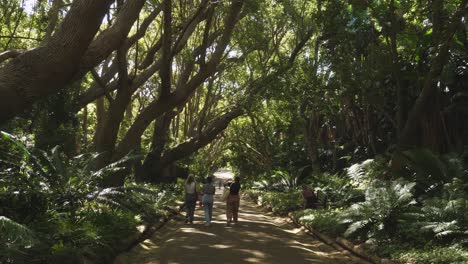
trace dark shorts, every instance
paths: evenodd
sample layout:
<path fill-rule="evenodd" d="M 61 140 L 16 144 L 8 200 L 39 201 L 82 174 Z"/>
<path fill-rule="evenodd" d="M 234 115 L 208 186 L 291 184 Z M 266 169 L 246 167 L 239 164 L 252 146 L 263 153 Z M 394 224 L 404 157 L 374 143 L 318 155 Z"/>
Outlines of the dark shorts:
<path fill-rule="evenodd" d="M 195 194 L 186 194 L 185 198 L 185 202 L 188 203 L 195 203 L 197 200 L 197 195 Z"/>
<path fill-rule="evenodd" d="M 309 208 L 316 209 L 317 207 L 317 199 L 314 197 L 309 197 L 307 198 L 306 199 L 306 204 L 305 208 Z"/>

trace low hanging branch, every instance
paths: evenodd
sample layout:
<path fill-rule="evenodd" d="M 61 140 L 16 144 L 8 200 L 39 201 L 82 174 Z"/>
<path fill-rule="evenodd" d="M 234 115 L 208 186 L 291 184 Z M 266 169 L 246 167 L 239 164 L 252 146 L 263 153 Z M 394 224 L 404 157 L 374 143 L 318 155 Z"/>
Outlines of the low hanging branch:
<path fill-rule="evenodd" d="M 231 5 L 229 12 L 225 20 L 225 28 L 220 40 L 217 43 L 216 48 L 209 62 L 186 83 L 177 87 L 173 93 L 168 97 L 163 99 L 159 98 L 148 105 L 136 119 L 129 129 L 117 148 L 114 155 L 114 159 L 118 159 L 126 155 L 134 146 L 150 123 L 157 118 L 166 112 L 171 110 L 179 105 L 184 104 L 198 87 L 209 77 L 215 73 L 220 65 L 221 60 L 226 48 L 230 41 L 235 26 L 239 20 L 239 15 L 243 7 L 244 1 L 234 0 Z"/>
<path fill-rule="evenodd" d="M 199 149 L 207 145 L 215 139 L 222 131 L 226 129 L 230 122 L 234 119 L 244 114 L 244 110 L 240 107 L 235 107 L 235 108 L 218 118 L 214 121 L 201 133 L 185 142 L 182 143 L 171 149 L 166 151 L 163 155 L 160 163 L 163 167 L 192 154 Z"/>
<path fill-rule="evenodd" d="M 10 50 L 0 53 L 0 63 L 5 61 L 9 59 L 15 58 L 24 53 L 24 50 Z"/>
<path fill-rule="evenodd" d="M 92 1 L 74 1 L 60 27 L 46 45 L 30 50 L 11 60 L 0 69 L 0 124 L 6 121 L 15 115 L 20 113 L 29 107 L 40 98 L 54 93 L 66 87 L 78 70 L 77 66 L 94 38 L 110 5 L 113 0 L 96 0 Z"/>

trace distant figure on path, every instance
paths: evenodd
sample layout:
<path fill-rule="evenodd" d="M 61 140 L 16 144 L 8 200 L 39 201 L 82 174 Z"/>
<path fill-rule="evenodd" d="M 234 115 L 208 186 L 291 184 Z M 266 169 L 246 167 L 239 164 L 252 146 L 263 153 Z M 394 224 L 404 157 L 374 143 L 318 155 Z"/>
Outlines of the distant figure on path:
<path fill-rule="evenodd" d="M 194 217 L 194 213 L 197 199 L 197 192 L 196 183 L 193 176 L 191 174 L 189 177 L 188 175 L 185 185 L 185 197 L 186 213 L 187 211 L 185 223 L 188 223 L 193 224 Z"/>
<path fill-rule="evenodd" d="M 235 182 L 230 184 L 229 189 L 229 194 L 226 201 L 226 208 L 227 226 L 229 226 L 233 220 L 235 225 L 236 224 L 238 220 L 238 213 L 240 201 L 239 190 L 240 192 L 240 177 L 236 176 L 234 181 Z"/>
<path fill-rule="evenodd" d="M 222 181 L 219 179 L 218 182 L 218 189 L 222 189 L 221 188 L 223 185 Z"/>
<path fill-rule="evenodd" d="M 211 177 L 213 176 L 208 176 L 206 179 L 206 183 L 204 184 L 202 189 L 203 195 L 202 199 L 204 207 L 205 215 L 205 225 L 210 227 L 212 218 L 213 202 L 213 196 L 215 193 L 215 187 L 212 183 L 213 178 Z"/>
<path fill-rule="evenodd" d="M 302 195 L 304 199 L 304 209 L 310 209 L 308 208 L 316 209 L 317 207 L 318 200 L 316 195 L 313 190 L 308 187 L 308 186 L 304 184 L 302 187 Z"/>

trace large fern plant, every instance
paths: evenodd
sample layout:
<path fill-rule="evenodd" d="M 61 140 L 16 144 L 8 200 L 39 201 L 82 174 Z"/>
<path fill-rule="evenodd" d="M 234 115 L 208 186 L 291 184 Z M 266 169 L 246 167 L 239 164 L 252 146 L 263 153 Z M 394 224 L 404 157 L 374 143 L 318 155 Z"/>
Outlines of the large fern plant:
<path fill-rule="evenodd" d="M 427 199 L 423 201 L 423 205 L 421 209 L 412 219 L 413 229 L 417 229 L 421 232 L 428 233 L 430 237 L 435 237 L 440 242 L 460 243 L 466 246 L 468 243 L 468 195 L 466 192 L 468 185 L 465 180 L 454 178 L 451 182 L 444 185 L 443 190 L 443 194 L 438 197 Z"/>
<path fill-rule="evenodd" d="M 100 169 L 95 169 L 94 164 L 100 154 L 90 153 L 68 158 L 61 153 L 58 147 L 48 152 L 37 150 L 31 150 L 11 135 L 1 132 L 0 137 L 0 205 L 0 248 L 5 250 L 0 255 L 15 259 L 27 258 L 36 255 L 38 248 L 42 248 L 42 254 L 67 246 L 78 248 L 93 245 L 103 245 L 105 240 L 99 232 L 115 223 L 105 223 L 100 227 L 95 225 L 98 219 L 110 214 L 115 221 L 120 217 L 123 222 L 120 226 L 128 226 L 133 221 L 135 215 L 140 215 L 146 222 L 159 220 L 160 216 L 165 213 L 164 206 L 170 201 L 174 200 L 170 193 L 147 186 L 132 184 L 126 186 L 111 188 L 100 188 L 100 181 L 109 174 L 123 169 L 126 162 L 134 157 L 128 157 Z M 44 255 L 38 255 L 38 262 L 44 261 Z M 9 260 L 0 260 L 1 263 L 9 263 Z M 33 264 L 32 258 L 28 260 Z"/>
<path fill-rule="evenodd" d="M 23 248 L 29 248 L 36 244 L 37 240 L 35 235 L 33 231 L 26 226 L 16 222 L 4 216 L 0 216 L 0 263 L 9 263 L 13 259 L 18 259 L 22 255 L 21 252 Z"/>
<path fill-rule="evenodd" d="M 146 189 L 133 187 L 132 188 L 122 187 L 101 189 L 100 183 L 105 176 L 124 169 L 124 164 L 135 156 L 128 156 L 118 161 L 99 169 L 94 168 L 95 161 L 101 155 L 96 153 L 83 154 L 69 159 L 61 153 L 58 147 L 52 149 L 49 153 L 39 150 L 31 151 L 11 135 L 1 132 L 4 140 L 8 140 L 11 144 L 10 148 L 11 152 L 7 158 L 0 161 L 1 174 L 4 178 L 0 182 L 0 199 L 4 199 L 13 207 L 18 206 L 20 207 L 34 202 L 40 206 L 39 211 L 51 208 L 60 212 L 74 212 L 83 207 L 91 201 L 105 203 L 112 206 L 120 206 L 125 209 L 132 206 L 121 201 L 128 200 L 128 193 L 133 191 L 144 192 L 152 192 Z M 24 213 L 30 216 L 31 211 L 26 207 Z M 22 208 L 11 208 L 17 212 Z M 18 200 L 24 200 L 21 204 Z M 19 217 L 27 221 L 24 217 Z"/>
<path fill-rule="evenodd" d="M 399 220 L 402 215 L 412 212 L 416 203 L 413 197 L 412 190 L 416 183 L 406 183 L 402 181 L 392 181 L 394 182 L 376 183 L 367 189 L 365 193 L 365 201 L 353 205 L 344 212 L 342 216 L 342 223 L 350 224 L 349 225 L 344 235 L 349 236 L 353 235 L 359 238 L 363 239 L 388 237 L 393 236 L 398 232 L 398 228 Z"/>
<path fill-rule="evenodd" d="M 415 190 L 415 195 L 419 197 L 420 196 L 429 197 L 439 195 L 444 185 L 449 182 L 454 178 L 463 178 L 465 174 L 461 157 L 455 153 L 450 153 L 442 155 L 439 155 L 427 149 L 412 149 L 402 153 L 402 162 L 407 171 L 402 171 L 400 176 L 415 182 L 417 183 Z"/>
<path fill-rule="evenodd" d="M 443 240 L 454 240 L 462 242 L 464 244 L 468 244 L 468 218 L 467 214 L 468 210 L 468 202 L 462 198 L 452 200 L 436 199 L 428 200 L 422 210 L 422 217 L 420 222 L 422 230 L 428 230 L 432 232 L 436 238 Z"/>

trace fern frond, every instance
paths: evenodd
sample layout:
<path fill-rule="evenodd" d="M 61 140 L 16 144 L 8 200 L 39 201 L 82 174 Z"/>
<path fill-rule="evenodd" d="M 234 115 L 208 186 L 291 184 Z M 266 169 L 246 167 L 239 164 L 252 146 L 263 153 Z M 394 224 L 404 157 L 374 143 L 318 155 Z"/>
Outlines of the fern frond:
<path fill-rule="evenodd" d="M 359 230 L 363 229 L 364 228 L 371 223 L 371 220 L 367 219 L 359 221 L 358 221 L 351 224 L 347 229 L 344 234 L 345 237 L 347 237 L 352 234 Z"/>
<path fill-rule="evenodd" d="M 4 216 L 0 216 L 0 230 L 2 234 L 1 238 L 9 242 L 22 245 L 31 246 L 35 243 L 36 239 L 35 240 L 34 232 L 24 225 L 18 223 Z"/>

